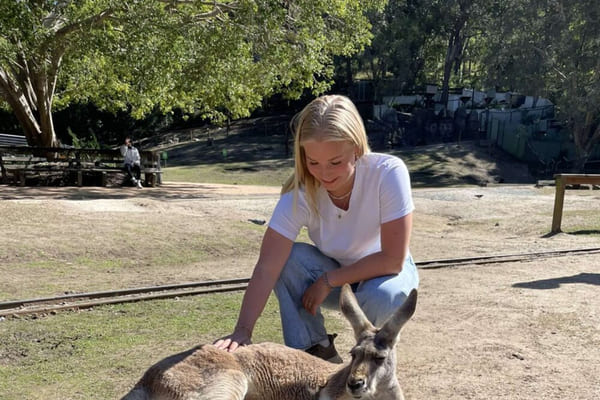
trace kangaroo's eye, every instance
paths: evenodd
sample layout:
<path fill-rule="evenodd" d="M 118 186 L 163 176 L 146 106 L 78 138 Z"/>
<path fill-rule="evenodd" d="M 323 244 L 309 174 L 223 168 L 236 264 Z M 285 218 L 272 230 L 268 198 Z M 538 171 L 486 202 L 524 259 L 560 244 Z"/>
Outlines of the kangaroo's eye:
<path fill-rule="evenodd" d="M 383 365 L 386 359 L 386 357 L 375 357 L 374 356 L 373 361 L 375 364 L 375 365 L 379 366 Z"/>

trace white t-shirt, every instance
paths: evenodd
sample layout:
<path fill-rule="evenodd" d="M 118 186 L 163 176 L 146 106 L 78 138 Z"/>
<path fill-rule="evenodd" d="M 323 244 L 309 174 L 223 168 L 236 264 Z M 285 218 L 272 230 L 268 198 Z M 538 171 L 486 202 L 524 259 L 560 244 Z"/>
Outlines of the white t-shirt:
<path fill-rule="evenodd" d="M 302 227 L 307 227 L 310 238 L 322 253 L 336 260 L 343 266 L 349 265 L 368 255 L 381 250 L 381 224 L 406 216 L 414 210 L 409 173 L 403 161 L 392 155 L 373 153 L 364 154 L 357 162 L 354 185 L 348 210 L 344 211 L 335 206 L 322 186 L 317 191 L 317 202 L 320 215 L 316 215 L 309 207 L 304 190 L 299 190 L 296 211 L 293 206 L 293 192 L 286 193 L 279 199 L 268 226 L 294 242 Z"/>

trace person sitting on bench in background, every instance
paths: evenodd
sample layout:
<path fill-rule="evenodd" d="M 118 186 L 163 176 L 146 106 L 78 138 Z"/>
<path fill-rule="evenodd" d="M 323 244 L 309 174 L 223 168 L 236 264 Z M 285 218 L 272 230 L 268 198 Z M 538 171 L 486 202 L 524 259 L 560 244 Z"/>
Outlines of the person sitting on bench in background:
<path fill-rule="evenodd" d="M 140 155 L 138 149 L 133 146 L 131 138 L 127 137 L 124 143 L 120 149 L 121 153 L 124 158 L 124 168 L 128 174 L 128 176 L 131 180 L 133 184 L 139 188 L 142 188 L 141 179 Z"/>

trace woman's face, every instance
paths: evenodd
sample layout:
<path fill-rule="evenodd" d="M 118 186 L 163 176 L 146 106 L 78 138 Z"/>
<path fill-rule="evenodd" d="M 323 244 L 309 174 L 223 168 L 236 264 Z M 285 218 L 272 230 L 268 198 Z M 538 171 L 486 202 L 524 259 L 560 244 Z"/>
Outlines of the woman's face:
<path fill-rule="evenodd" d="M 305 156 L 305 160 L 309 173 L 328 191 L 339 195 L 350 190 L 352 188 L 356 157 L 356 148 L 353 143 L 345 141 L 306 141 L 303 145 Z"/>

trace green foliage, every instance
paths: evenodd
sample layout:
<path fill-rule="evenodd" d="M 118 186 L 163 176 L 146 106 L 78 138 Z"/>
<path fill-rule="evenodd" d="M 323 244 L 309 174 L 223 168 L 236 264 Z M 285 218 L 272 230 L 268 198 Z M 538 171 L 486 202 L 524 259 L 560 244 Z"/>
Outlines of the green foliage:
<path fill-rule="evenodd" d="M 448 87 L 474 87 L 478 89 L 496 89 L 549 98 L 557 107 L 561 119 L 570 128 L 581 162 L 585 161 L 600 139 L 600 67 L 598 55 L 600 51 L 600 10 L 595 0 L 570 0 L 558 2 L 553 0 L 489 0 L 474 2 L 470 0 L 391 0 L 383 11 L 370 13 L 374 36 L 372 43 L 353 63 L 346 61 L 344 74 L 351 64 L 357 70 L 367 71 L 375 86 L 376 96 L 380 94 L 381 80 L 394 79 L 396 92 L 411 90 L 426 83 L 435 83 L 442 86 L 443 94 L 447 94 Z"/>
<path fill-rule="evenodd" d="M 68 128 L 67 131 L 72 140 L 73 147 L 77 148 L 100 149 L 100 145 L 96 136 L 92 131 L 88 138 L 81 138 L 74 134 L 70 128 Z"/>
<path fill-rule="evenodd" d="M 370 14 L 374 37 L 370 46 L 357 58 L 358 64 L 368 71 L 368 76 L 376 81 L 391 78 L 398 80 L 400 84 L 397 90 L 412 90 L 417 86 L 429 83 L 441 83 L 447 66 L 453 68 L 452 84 L 472 86 L 482 81 L 483 70 L 479 62 L 483 33 L 491 16 L 490 9 L 495 2 L 485 1 L 476 2 L 461 0 L 444 1 L 438 0 L 415 1 L 407 0 L 390 0 L 384 10 Z"/>
<path fill-rule="evenodd" d="M 392 75 L 403 83 L 404 88 L 408 87 L 412 88 L 422 77 L 426 47 L 431 43 L 432 30 L 436 26 L 430 18 L 431 14 L 424 8 L 403 0 L 391 0 L 384 9 L 370 14 L 374 37 L 372 43 L 360 57 L 360 64 L 365 66 L 369 72 L 369 76 L 377 83 Z"/>
<path fill-rule="evenodd" d="M 366 10 L 382 6 L 382 1 L 335 0 L 326 2 L 304 1 L 284 2 L 261 0 L 225 1 L 218 3 L 147 0 L 82 0 L 74 2 L 59 1 L 35 2 L 3 2 L 1 7 L 0 68 L 8 72 L 20 56 L 33 60 L 53 60 L 48 54 L 62 53 L 55 96 L 49 98 L 58 109 L 74 102 L 90 102 L 111 111 L 128 109 L 137 119 L 153 110 L 156 105 L 164 112 L 177 108 L 198 112 L 214 119 L 244 117 L 260 105 L 263 98 L 282 91 L 290 98 L 297 98 L 305 88 L 319 94 L 331 85 L 332 57 L 338 54 L 349 55 L 361 50 L 370 38 L 368 21 L 364 14 Z M 49 65 L 40 64 L 40 69 L 50 69 Z"/>
<path fill-rule="evenodd" d="M 546 0 L 529 1 L 513 0 L 496 7 L 491 29 L 497 32 L 496 36 L 489 35 L 487 52 L 483 61 L 488 71 L 487 83 L 520 92 L 549 98 L 556 104 L 561 118 L 570 127 L 581 161 L 587 159 L 595 144 L 600 142 L 600 79 L 598 57 L 600 50 L 600 14 L 597 3 L 592 0 L 558 2 Z"/>
<path fill-rule="evenodd" d="M 0 96 L 14 108 L 27 105 L 17 117 L 27 131 L 51 131 L 51 123 L 41 117 L 75 102 L 96 105 L 111 112 L 124 111 L 138 119 L 153 112 L 167 113 L 174 109 L 216 121 L 246 117 L 273 94 L 283 94 L 283 98 L 294 99 L 307 92 L 320 94 L 332 86 L 335 56 L 344 62 L 344 75 L 365 70 L 375 83 L 395 77 L 399 91 L 427 83 L 508 90 L 551 98 L 571 127 L 578 147 L 584 155 L 600 137 L 600 84 L 598 57 L 600 46 L 600 18 L 595 0 L 509 0 L 505 1 L 435 0 L 331 0 L 327 1 L 297 0 L 293 1 L 251 0 L 212 2 L 165 0 L 82 0 L 74 1 L 3 1 L 0 5 Z M 363 50 L 362 57 L 348 59 Z M 35 115 L 40 119 L 28 124 Z"/>

